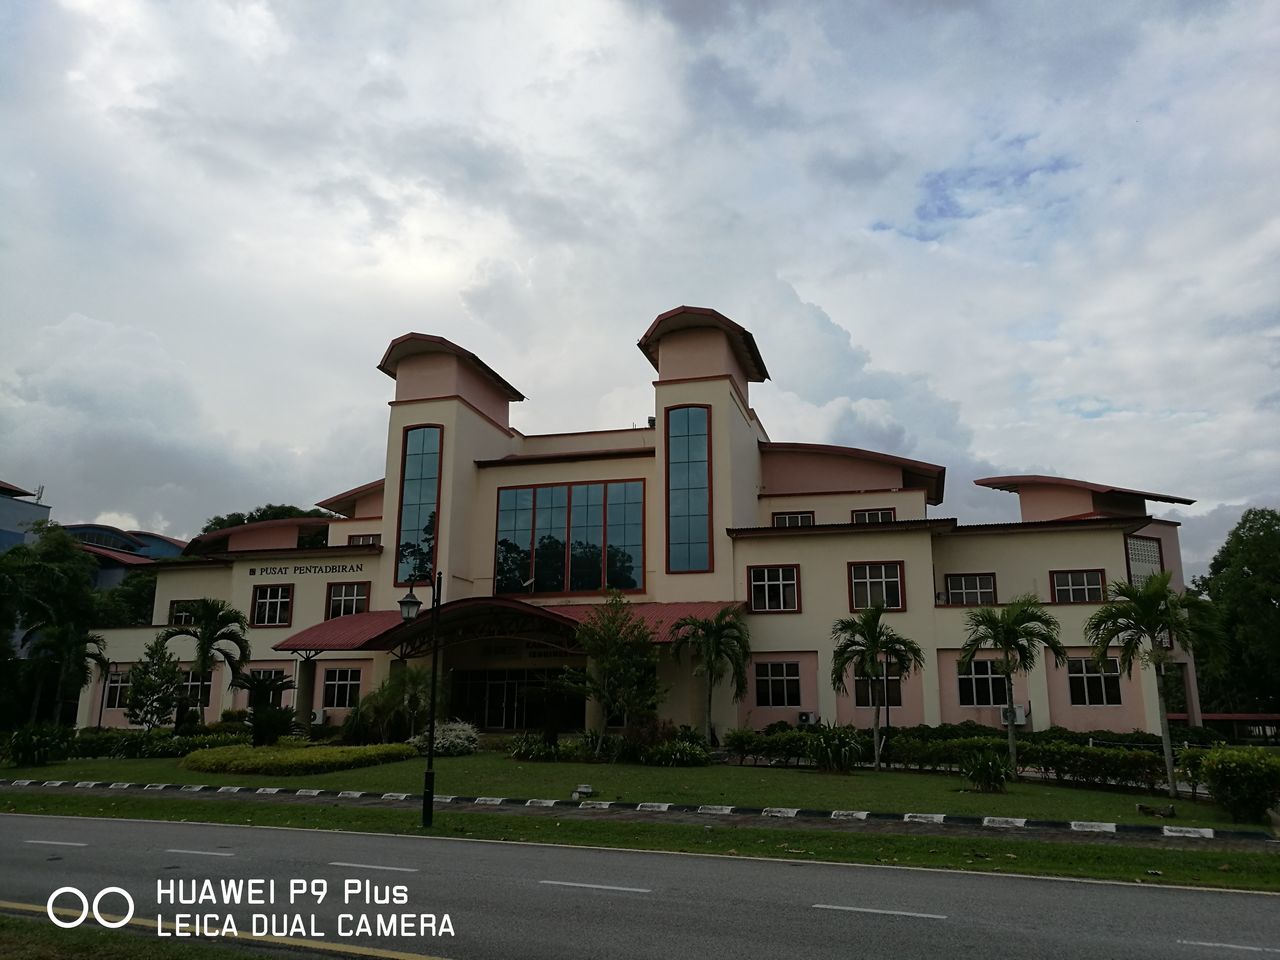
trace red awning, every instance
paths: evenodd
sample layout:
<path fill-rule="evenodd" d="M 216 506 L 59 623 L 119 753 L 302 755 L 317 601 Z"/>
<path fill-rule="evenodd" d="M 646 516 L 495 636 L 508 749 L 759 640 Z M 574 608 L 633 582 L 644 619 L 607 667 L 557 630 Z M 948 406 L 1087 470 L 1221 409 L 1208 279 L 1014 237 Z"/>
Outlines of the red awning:
<path fill-rule="evenodd" d="M 279 651 L 346 651 L 362 649 L 368 643 L 404 623 L 400 611 L 376 611 L 349 615 L 327 620 L 304 629 L 275 645 L 273 649 Z"/>
<path fill-rule="evenodd" d="M 666 643 L 671 641 L 670 631 L 673 625 L 684 617 L 713 618 L 724 608 L 743 605 L 738 601 L 689 601 L 685 602 L 642 602 L 629 604 L 631 612 L 642 620 L 653 634 L 655 642 Z M 593 611 L 604 608 L 605 604 L 563 604 L 542 607 L 580 623 L 587 619 Z"/>

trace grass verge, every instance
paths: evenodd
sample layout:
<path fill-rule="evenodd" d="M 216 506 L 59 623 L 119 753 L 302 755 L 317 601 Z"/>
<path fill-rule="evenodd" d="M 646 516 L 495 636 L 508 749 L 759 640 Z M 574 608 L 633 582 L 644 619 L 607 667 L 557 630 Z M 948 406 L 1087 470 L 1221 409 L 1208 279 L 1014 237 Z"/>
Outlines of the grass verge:
<path fill-rule="evenodd" d="M 472 756 L 437 759 L 437 792 L 459 795 L 567 799 L 578 783 L 591 783 L 602 800 L 869 810 L 883 812 L 1017 817 L 1048 820 L 1079 820 L 1150 824 L 1163 822 L 1136 813 L 1135 803 L 1158 804 L 1168 802 L 1148 794 L 1084 789 L 1026 780 L 1010 785 L 1006 794 L 981 794 L 969 791 L 960 775 L 864 771 L 846 776 L 799 769 L 720 765 L 702 768 L 668 768 L 607 764 L 517 762 L 500 753 L 482 752 Z M 419 759 L 371 767 L 295 777 L 205 773 L 186 769 L 173 759 L 129 760 L 79 759 L 34 768 L 0 769 L 0 776 L 11 779 L 120 781 L 253 786 L 295 786 L 375 792 L 421 793 L 423 762 Z M 1209 802 L 1176 801 L 1179 825 L 1227 828 L 1233 826 L 1227 813 Z"/>
<path fill-rule="evenodd" d="M 65 960 L 69 957 L 92 957 L 96 960 L 228 960 L 229 956 L 244 954 L 231 952 L 244 944 L 224 947 L 210 946 L 197 941 L 167 942 L 134 932 L 101 930 L 96 928 L 60 929 L 45 920 L 21 919 L 0 915 L 0 956 L 8 960 Z"/>
<path fill-rule="evenodd" d="M 940 868 L 1270 891 L 1280 891 L 1280 854 L 1268 851 L 1206 850 L 1101 843 L 900 835 L 827 830 L 753 827 L 719 823 L 711 825 L 661 824 L 619 820 L 583 820 L 546 816 L 437 812 L 433 830 L 422 831 L 413 812 L 320 803 L 302 806 L 140 797 L 107 798 L 54 794 L 8 794 L 0 798 L 0 812 L 169 820 L 374 832 L 744 856 Z"/>

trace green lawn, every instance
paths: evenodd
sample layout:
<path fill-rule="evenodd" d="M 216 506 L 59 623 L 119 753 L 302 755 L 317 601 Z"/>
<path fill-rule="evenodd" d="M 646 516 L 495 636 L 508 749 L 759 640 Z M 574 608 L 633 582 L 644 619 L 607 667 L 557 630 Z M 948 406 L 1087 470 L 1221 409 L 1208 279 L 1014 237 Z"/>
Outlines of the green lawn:
<path fill-rule="evenodd" d="M 701 768 L 662 768 L 624 765 L 517 762 L 500 753 L 482 752 L 470 757 L 437 759 L 437 794 L 567 799 L 578 783 L 591 783 L 600 799 L 636 802 L 652 801 L 691 804 L 727 804 L 750 807 L 773 806 L 1020 817 L 1031 819 L 1111 821 L 1125 823 L 1163 823 L 1135 812 L 1135 803 L 1159 804 L 1163 801 L 1150 795 L 1080 789 L 1027 781 L 1011 785 L 1005 794 L 970 793 L 958 775 L 863 771 L 847 776 L 820 773 L 810 770 L 724 765 Z M 71 760 L 36 768 L 0 769 L 0 777 L 11 779 L 126 781 L 258 786 L 290 786 L 387 792 L 421 793 L 423 762 L 416 760 L 346 771 L 297 777 L 210 774 L 186 771 L 177 760 Z M 1178 825 L 1233 827 L 1228 815 L 1208 802 L 1177 801 Z"/>
<path fill-rule="evenodd" d="M 620 819 L 466 813 L 438 811 L 430 835 L 480 839 L 858 863 L 1094 878 L 1153 884 L 1174 884 L 1280 891 L 1280 854 L 1264 849 L 1211 850 L 1148 844 L 1009 839 L 999 834 L 981 837 L 889 834 L 870 831 L 729 824 L 719 820 L 702 825 L 646 823 Z M 74 793 L 0 793 L 0 812 L 209 822 L 422 835 L 416 811 L 344 805 L 333 802 L 300 805 L 136 796 L 103 797 Z M 0 956 L 8 957 L 0 939 Z"/>
<path fill-rule="evenodd" d="M 7 960 L 65 960 L 69 957 L 92 957 L 96 960 L 227 960 L 244 954 L 235 952 L 236 946 L 211 946 L 203 942 L 188 940 L 179 943 L 161 940 L 148 932 L 108 931 L 92 927 L 69 929 L 58 929 L 46 919 L 17 919 L 0 915 L 0 955 Z"/>

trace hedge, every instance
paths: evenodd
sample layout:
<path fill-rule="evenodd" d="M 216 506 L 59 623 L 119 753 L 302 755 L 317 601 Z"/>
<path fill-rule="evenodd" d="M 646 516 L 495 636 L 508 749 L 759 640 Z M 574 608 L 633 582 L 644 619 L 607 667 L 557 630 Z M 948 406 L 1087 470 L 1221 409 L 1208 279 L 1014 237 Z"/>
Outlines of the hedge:
<path fill-rule="evenodd" d="M 290 776 L 322 773 L 414 759 L 418 755 L 408 744 L 381 744 L 358 747 L 324 746 L 302 747 L 265 747 L 233 746 L 199 750 L 185 757 L 179 765 L 195 771 L 215 773 L 260 774 Z"/>
<path fill-rule="evenodd" d="M 1216 802 L 1231 815 L 1234 821 L 1266 821 L 1268 808 L 1280 807 L 1280 758 L 1260 747 L 1224 748 L 1211 749 L 1204 755 L 1202 763 L 1204 776 Z"/>

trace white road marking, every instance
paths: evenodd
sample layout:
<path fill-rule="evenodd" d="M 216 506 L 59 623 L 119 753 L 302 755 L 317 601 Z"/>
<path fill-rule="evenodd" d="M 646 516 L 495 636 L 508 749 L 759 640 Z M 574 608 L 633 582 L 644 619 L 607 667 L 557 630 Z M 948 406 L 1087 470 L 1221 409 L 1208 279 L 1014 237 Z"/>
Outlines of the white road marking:
<path fill-rule="evenodd" d="M 545 885 L 549 885 L 614 891 L 640 893 L 652 893 L 651 889 L 575 882 L 546 880 L 540 880 L 539 883 Z"/>
<path fill-rule="evenodd" d="M 205 856 L 228 857 L 234 857 L 236 854 L 229 852 L 224 852 L 206 851 L 186 849 L 165 849 L 167 853 Z"/>
<path fill-rule="evenodd" d="M 861 913 L 907 917 L 925 919 L 946 920 L 948 916 L 923 913 L 877 909 L 838 905 L 814 904 L 813 909 L 834 910 Z"/>
<path fill-rule="evenodd" d="M 1200 946 L 1213 948 L 1237 950 L 1249 952 L 1272 953 L 1280 954 L 1280 948 L 1273 948 L 1230 944 L 1224 943 L 1178 940 L 1177 943 L 1183 945 Z"/>
<path fill-rule="evenodd" d="M 39 845 L 49 845 L 75 847 L 88 847 L 87 843 L 60 841 L 40 840 L 27 840 L 23 843 Z"/>
<path fill-rule="evenodd" d="M 381 870 L 399 872 L 418 872 L 417 868 L 413 868 L 365 864 L 342 862 L 331 862 L 327 865 L 360 869 Z"/>

